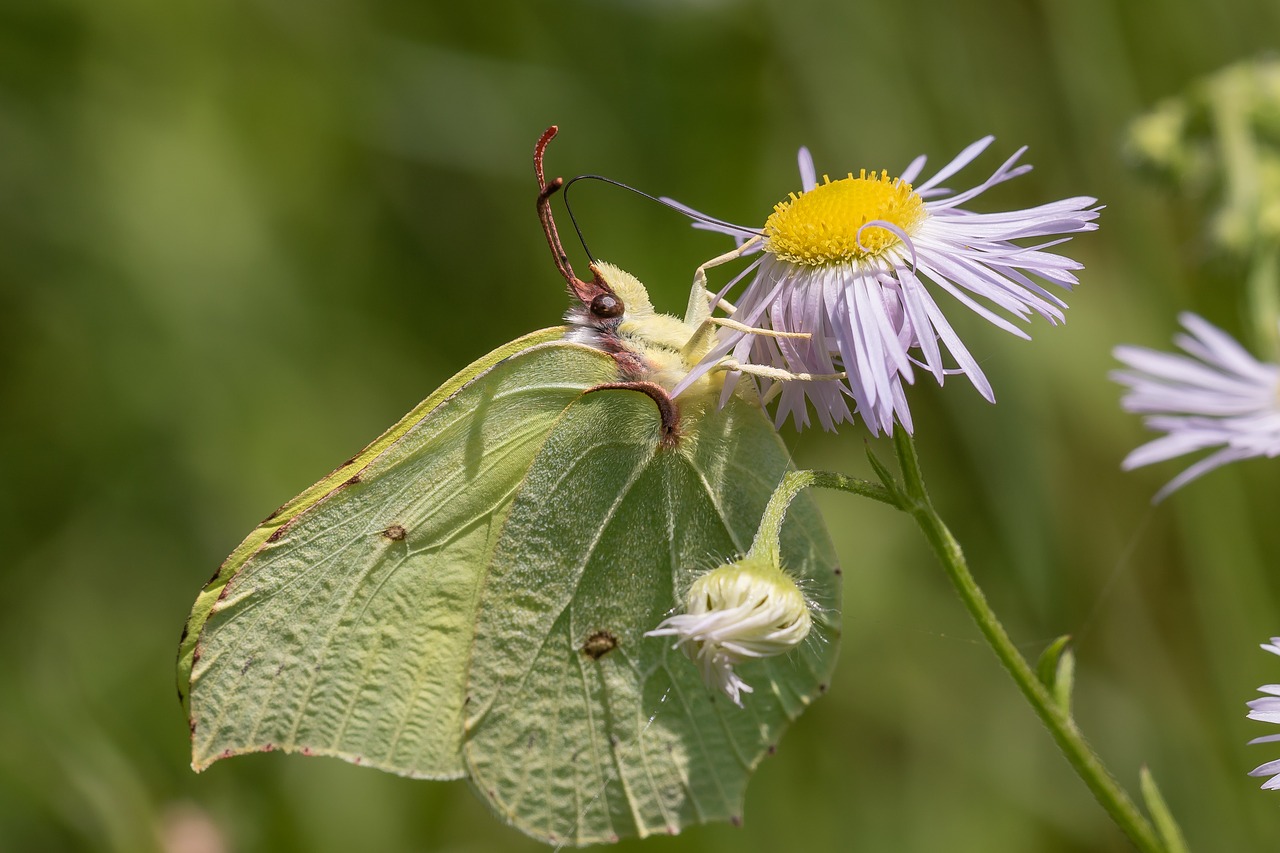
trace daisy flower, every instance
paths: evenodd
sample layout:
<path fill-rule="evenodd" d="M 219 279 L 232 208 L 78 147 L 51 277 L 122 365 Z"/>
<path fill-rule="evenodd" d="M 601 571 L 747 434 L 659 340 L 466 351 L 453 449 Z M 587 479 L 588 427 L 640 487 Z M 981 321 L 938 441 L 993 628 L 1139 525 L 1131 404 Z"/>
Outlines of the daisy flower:
<path fill-rule="evenodd" d="M 1155 502 L 1204 473 L 1235 460 L 1258 456 L 1273 457 L 1280 453 L 1280 365 L 1258 361 L 1225 332 L 1192 313 L 1182 313 L 1178 319 L 1189 334 L 1178 334 L 1173 340 L 1187 355 L 1162 352 L 1135 346 L 1118 346 L 1113 355 L 1131 369 L 1112 372 L 1111 378 L 1129 388 L 1120 403 L 1126 411 L 1143 414 L 1145 426 L 1167 434 L 1137 448 L 1122 461 L 1124 471 L 1210 448 L 1219 448 L 1178 475 L 1154 496 Z"/>
<path fill-rule="evenodd" d="M 738 301 L 733 319 L 751 327 L 810 334 L 810 338 L 774 338 L 723 328 L 716 347 L 684 383 L 730 358 L 738 364 L 763 366 L 779 373 L 820 375 L 845 374 L 841 381 L 783 381 L 776 416 L 779 426 L 790 416 L 799 429 L 809 424 L 809 402 L 823 428 L 832 429 L 858 412 L 873 434 L 892 431 L 895 420 L 910 432 L 912 423 L 902 383 L 914 383 L 917 368 L 931 374 L 940 385 L 948 373 L 963 373 L 986 400 L 995 401 L 989 381 L 934 299 L 939 290 L 1000 328 L 1025 339 L 1029 336 L 999 311 L 1023 321 L 1036 313 L 1055 324 L 1063 321 L 1064 302 L 1039 282 L 1070 290 L 1080 264 L 1046 250 L 1068 238 L 1033 241 L 1094 230 L 1099 209 L 1094 198 L 1077 197 L 1006 213 L 973 213 L 965 205 L 994 186 L 1026 173 L 1032 167 L 1018 164 L 1021 148 L 981 184 L 959 193 L 941 185 L 978 156 L 994 139 L 988 136 L 970 145 L 941 170 L 915 186 L 926 160 L 919 156 L 897 177 L 865 170 L 834 181 L 824 175 L 820 184 L 807 148 L 799 151 L 802 192 L 778 204 L 761 230 L 704 222 L 698 226 L 736 236 L 745 255 L 758 246 L 763 254 L 746 272 L 753 276 Z M 735 376 L 731 375 L 725 393 L 731 393 Z M 947 366 L 944 349 L 955 366 Z"/>
<path fill-rule="evenodd" d="M 742 662 L 788 653 L 807 637 L 811 627 L 809 605 L 795 582 L 787 573 L 764 558 L 749 555 L 735 563 L 724 565 L 703 575 L 692 584 L 685 598 L 684 612 L 668 618 L 644 636 L 672 636 L 677 638 L 675 644 L 697 665 L 708 688 L 720 690 L 741 708 L 741 694 L 754 691 L 733 669 Z"/>
<path fill-rule="evenodd" d="M 1247 718 L 1280 725 L 1280 684 L 1262 685 L 1258 690 L 1265 695 L 1246 703 L 1250 710 Z M 1280 759 L 1262 764 L 1250 772 L 1250 776 L 1272 776 L 1261 787 L 1267 790 L 1280 789 Z M 1280 655 L 1280 637 L 1273 637 L 1270 644 L 1263 644 L 1261 648 L 1274 654 Z M 1255 738 L 1250 744 L 1280 741 L 1280 733 Z"/>

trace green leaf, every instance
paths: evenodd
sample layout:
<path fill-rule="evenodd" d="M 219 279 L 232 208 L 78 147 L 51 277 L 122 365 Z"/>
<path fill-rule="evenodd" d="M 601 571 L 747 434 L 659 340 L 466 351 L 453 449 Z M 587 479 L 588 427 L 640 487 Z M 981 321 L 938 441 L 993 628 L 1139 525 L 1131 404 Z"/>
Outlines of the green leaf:
<path fill-rule="evenodd" d="M 1161 794 L 1153 776 L 1145 765 L 1140 769 L 1140 785 L 1146 805 L 1166 853 L 1187 853 L 1187 845 L 1180 829 Z"/>
<path fill-rule="evenodd" d="M 559 340 L 562 330 L 546 330 L 501 349 L 463 371 L 364 452 L 278 511 L 241 544 L 198 599 L 180 650 L 179 688 L 188 698 L 195 769 L 231 755 L 270 750 L 330 755 L 404 775 L 432 778 L 467 777 L 502 818 L 541 840 L 579 844 L 678 831 L 689 823 L 741 818 L 746 780 L 785 728 L 828 684 L 838 648 L 839 577 L 822 520 L 806 494 L 796 501 L 782 530 L 782 559 L 818 606 L 812 639 L 785 659 L 749 663 L 738 670 L 755 689 L 742 710 L 704 686 L 693 663 L 662 639 L 642 637 L 668 614 L 696 573 L 747 550 L 773 488 L 792 463 L 760 407 L 742 398 L 682 420 L 678 442 L 664 441 L 654 400 L 634 390 L 586 390 L 619 379 L 617 362 L 596 350 Z"/>
<path fill-rule="evenodd" d="M 1036 666 L 1037 677 L 1051 693 L 1056 703 L 1068 716 L 1071 711 L 1071 703 L 1074 681 L 1074 654 L 1068 647 L 1071 639 L 1070 635 L 1063 635 L 1054 641 L 1041 655 Z"/>

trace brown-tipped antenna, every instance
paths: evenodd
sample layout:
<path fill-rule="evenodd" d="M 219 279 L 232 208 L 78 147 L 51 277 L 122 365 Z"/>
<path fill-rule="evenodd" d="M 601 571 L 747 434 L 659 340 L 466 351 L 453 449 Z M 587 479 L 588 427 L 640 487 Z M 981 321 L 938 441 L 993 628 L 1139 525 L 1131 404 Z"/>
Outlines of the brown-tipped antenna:
<path fill-rule="evenodd" d="M 553 125 L 544 132 L 536 144 L 534 156 L 535 171 L 539 187 L 537 206 L 539 217 L 559 271 L 571 287 L 577 280 L 561 243 L 551 210 L 550 199 L 563 185 L 563 178 L 557 177 L 548 185 L 545 179 L 543 161 L 546 147 L 558 132 L 558 127 Z"/>
<path fill-rule="evenodd" d="M 593 279 L 590 283 L 578 279 L 574 273 L 561 243 L 551 210 L 550 198 L 565 184 L 561 177 L 556 177 L 549 184 L 545 179 L 543 161 L 546 147 L 558 132 L 558 127 L 553 125 L 544 132 L 535 146 L 534 165 L 539 187 L 537 210 L 558 270 L 565 280 L 571 293 L 598 318 L 606 319 L 620 316 L 624 311 L 623 303 L 603 279 L 593 263 L 592 267 Z"/>

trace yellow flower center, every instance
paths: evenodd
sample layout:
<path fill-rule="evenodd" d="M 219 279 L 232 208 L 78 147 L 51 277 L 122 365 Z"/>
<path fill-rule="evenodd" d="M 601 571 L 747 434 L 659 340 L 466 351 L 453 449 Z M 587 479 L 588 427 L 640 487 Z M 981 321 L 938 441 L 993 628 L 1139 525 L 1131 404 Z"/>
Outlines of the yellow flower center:
<path fill-rule="evenodd" d="M 847 178 L 834 181 L 824 174 L 822 184 L 799 195 L 792 193 L 789 199 L 776 205 L 764 228 L 767 250 L 782 260 L 806 266 L 819 266 L 874 257 L 902 242 L 898 233 L 876 225 L 858 230 L 869 221 L 885 221 L 909 235 L 927 216 L 923 201 L 906 182 L 890 178 L 884 170 L 877 177 L 863 169 L 856 179 L 850 172 Z"/>

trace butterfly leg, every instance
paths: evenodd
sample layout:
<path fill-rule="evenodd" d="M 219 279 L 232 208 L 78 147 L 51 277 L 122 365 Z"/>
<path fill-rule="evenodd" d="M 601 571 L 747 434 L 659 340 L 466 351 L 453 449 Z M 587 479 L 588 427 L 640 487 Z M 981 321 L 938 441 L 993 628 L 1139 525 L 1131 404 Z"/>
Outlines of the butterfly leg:
<path fill-rule="evenodd" d="M 847 378 L 847 373 L 843 372 L 827 374 L 816 374 L 788 371 L 783 369 L 763 365 L 747 364 L 742 363 L 732 358 L 724 358 L 716 366 L 716 370 L 727 371 L 735 371 L 777 381 L 839 381 Z"/>
<path fill-rule="evenodd" d="M 709 317 L 703 322 L 716 326 L 727 328 L 745 333 L 774 338 L 802 339 L 807 340 L 812 338 L 811 332 L 785 332 L 750 326 L 728 318 Z"/>
<path fill-rule="evenodd" d="M 718 306 L 730 314 L 736 313 L 736 307 L 725 299 L 719 299 L 707 289 L 707 270 L 739 258 L 758 246 L 763 238 L 756 236 L 731 251 L 705 262 L 697 268 L 686 314 L 686 324 L 695 328 L 682 351 L 686 363 L 695 364 L 710 347 L 710 339 L 717 327 L 725 327 L 744 333 L 779 338 L 794 338 L 807 339 L 811 337 L 809 333 L 782 332 L 750 326 L 725 317 L 712 317 L 712 311 Z"/>
<path fill-rule="evenodd" d="M 713 294 L 707 288 L 707 270 L 736 260 L 759 246 L 762 241 L 761 236 L 755 236 L 733 250 L 711 259 L 701 265 L 696 269 L 692 288 L 686 313 L 685 322 L 691 326 L 698 326 L 700 332 L 702 325 L 715 307 L 720 307 L 732 314 L 736 310 L 732 304 L 722 299 L 716 304 Z"/>

